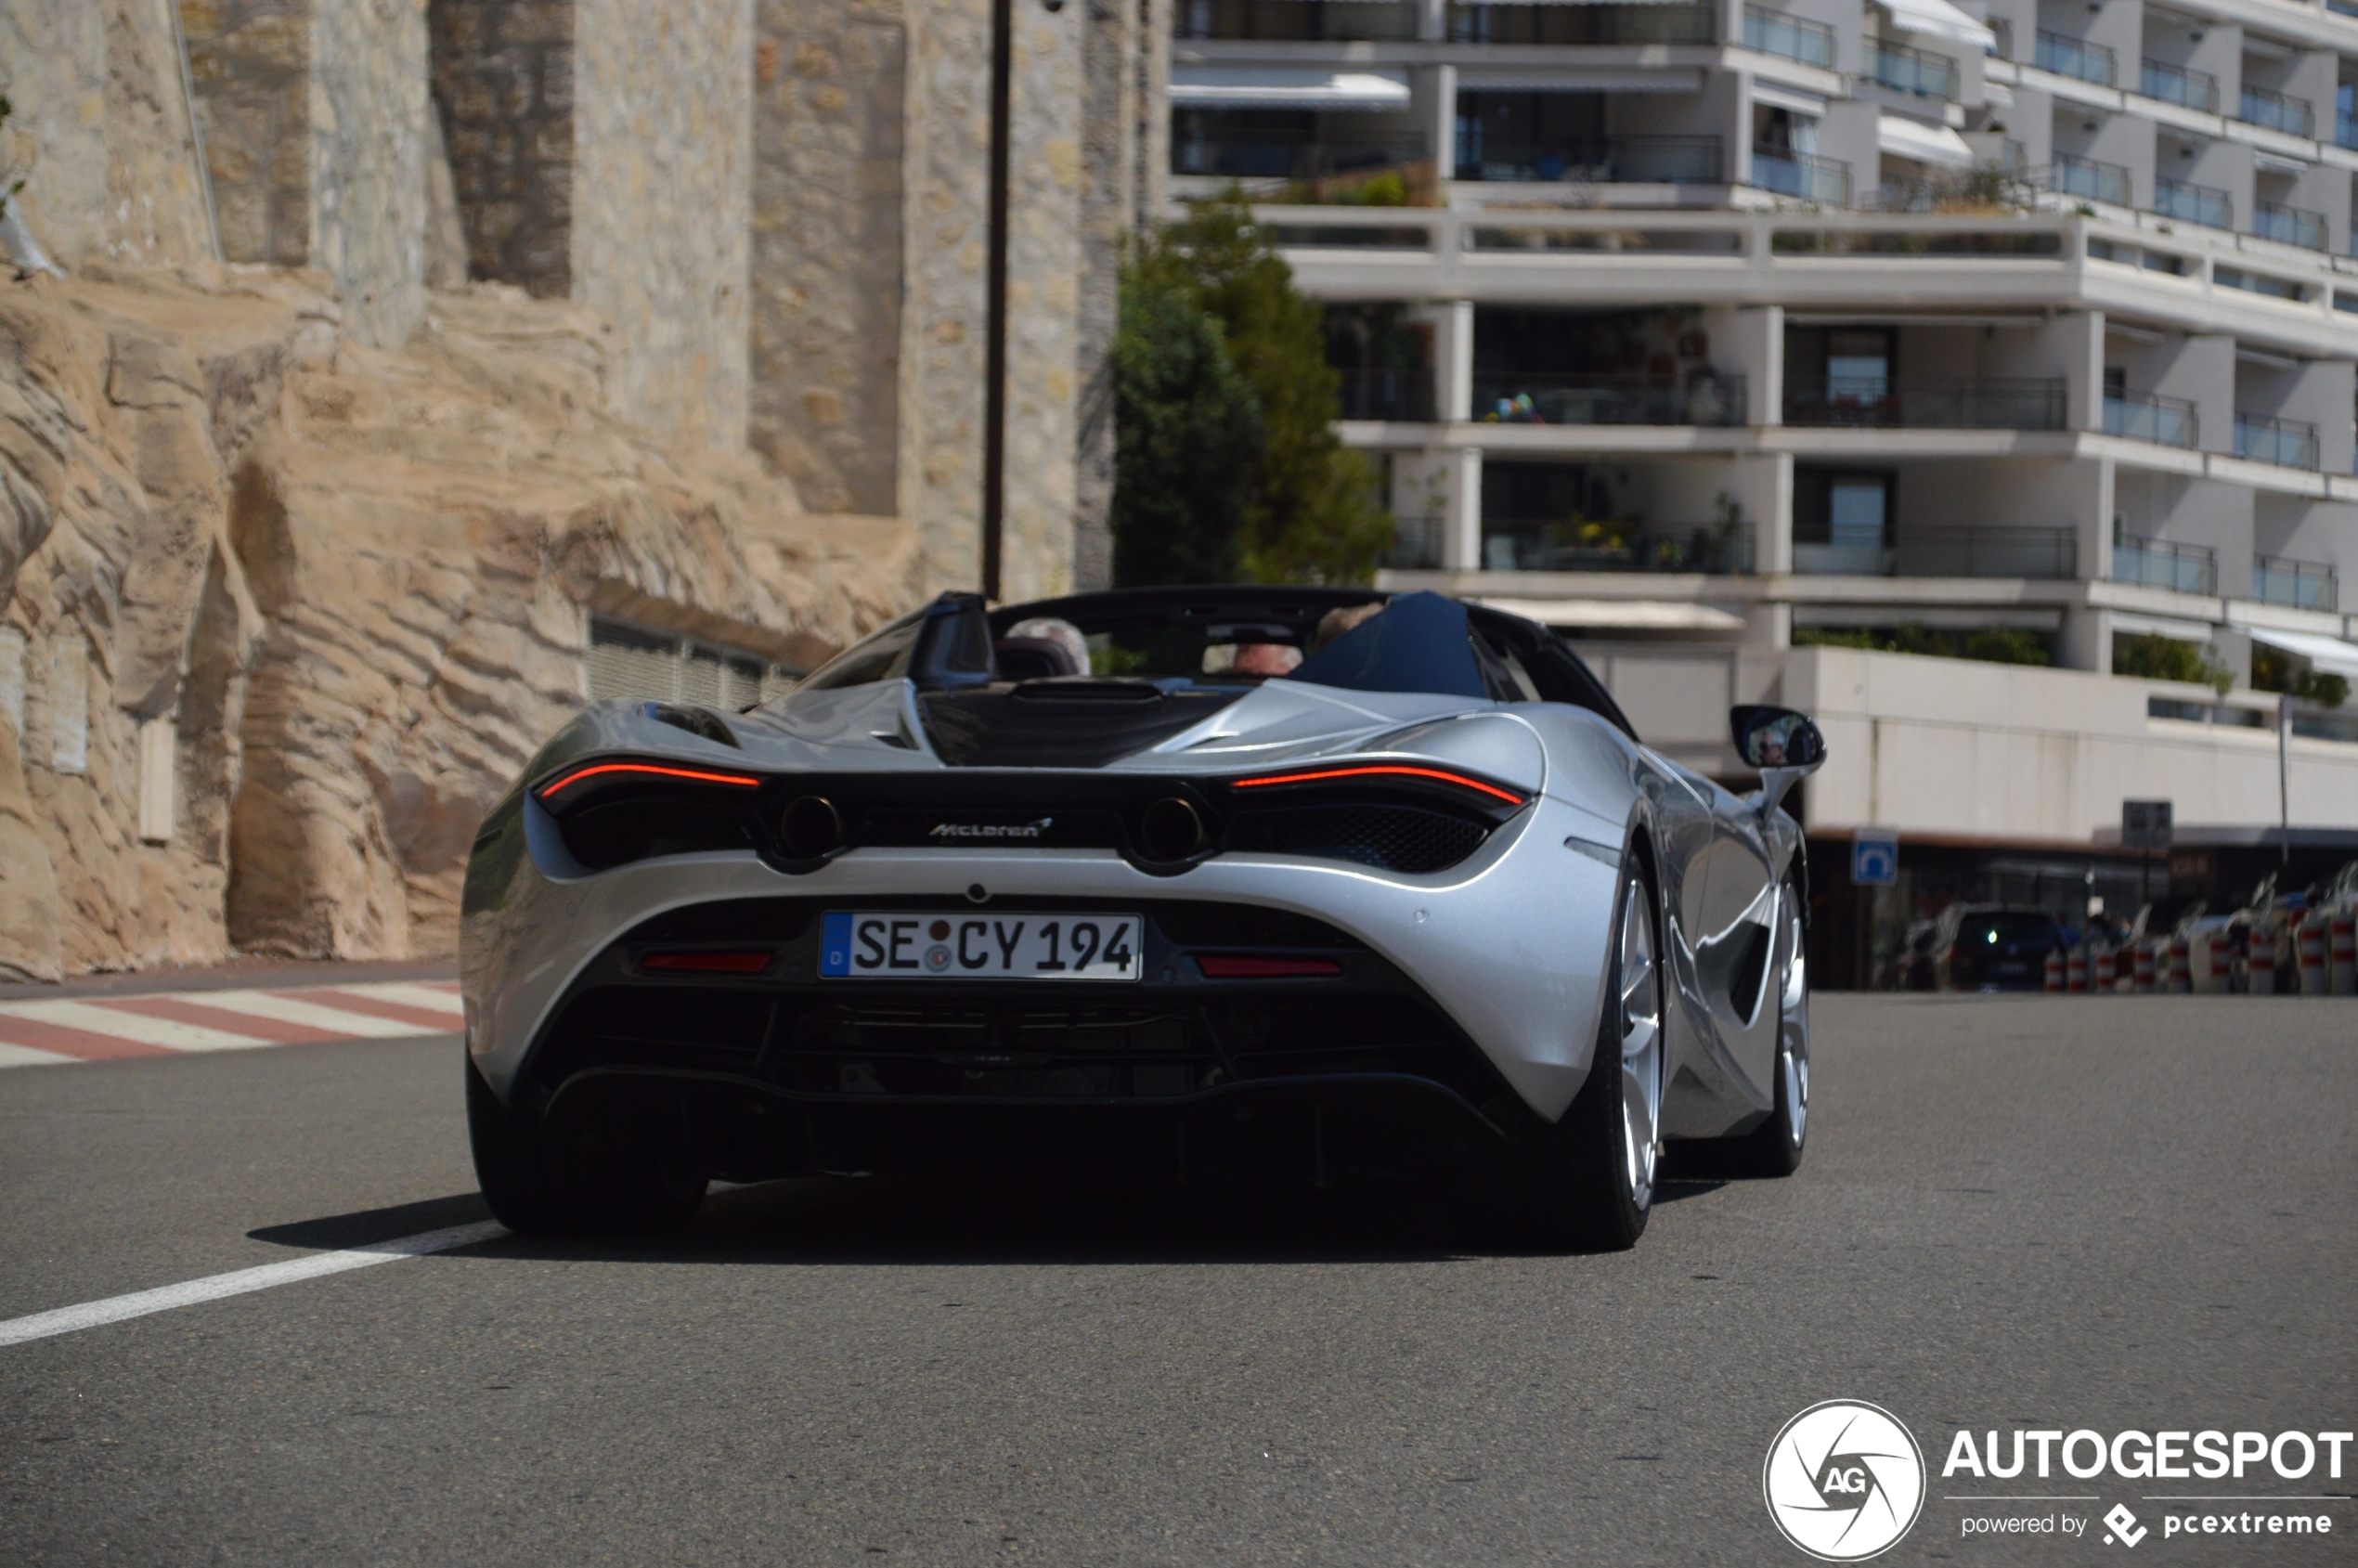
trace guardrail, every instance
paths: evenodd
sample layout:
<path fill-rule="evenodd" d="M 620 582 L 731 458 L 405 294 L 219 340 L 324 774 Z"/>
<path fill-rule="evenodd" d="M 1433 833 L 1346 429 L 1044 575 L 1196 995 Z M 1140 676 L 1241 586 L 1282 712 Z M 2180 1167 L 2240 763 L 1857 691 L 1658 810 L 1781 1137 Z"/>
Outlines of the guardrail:
<path fill-rule="evenodd" d="M 1550 147 L 1460 145 L 1455 178 L 1471 181 L 1573 181 L 1613 184 L 1719 184 L 1724 178 L 1722 142 L 1717 136 L 1616 136 L 1595 142 Z"/>
<path fill-rule="evenodd" d="M 2339 609 L 2338 573 L 2333 565 L 2255 553 L 2253 575 L 2253 596 L 2261 602 L 2293 608 L 2331 611 Z"/>
<path fill-rule="evenodd" d="M 2155 395 L 2136 396 L 2107 393 L 2104 399 L 2103 419 L 2105 434 L 2192 450 L 2198 443 L 2198 417 L 2196 406 L 2189 401 Z"/>
<path fill-rule="evenodd" d="M 2058 193 L 2125 207 L 2132 205 L 2131 176 L 2127 167 L 2070 154 L 2056 154 L 2053 159 L 2050 176 L 2051 188 Z"/>
<path fill-rule="evenodd" d="M 1746 382 L 1741 375 L 1695 375 L 1683 385 L 1639 377 L 1533 371 L 1529 372 L 1477 372 L 1473 382 L 1472 418 L 1488 422 L 1569 425 L 1741 426 L 1746 422 Z"/>
<path fill-rule="evenodd" d="M 1548 521 L 1484 518 L 1483 537 L 1483 564 L 1485 569 L 1557 572 L 1653 572 L 1716 575 L 1751 575 L 1755 569 L 1755 534 L 1751 525 L 1578 524 Z"/>
<path fill-rule="evenodd" d="M 1419 7 L 1409 0 L 1385 0 L 1344 6 L 1302 5 L 1296 0 L 1216 0 L 1205 5 L 1182 4 L 1173 7 L 1173 36 L 1182 40 L 1276 42 L 1313 41 L 1351 41 L 1411 42 L 1417 38 Z"/>
<path fill-rule="evenodd" d="M 2303 138 L 2313 137 L 2314 133 L 2314 110 L 2310 102 L 2271 90 L 2247 85 L 2241 89 L 2238 120 Z"/>
<path fill-rule="evenodd" d="M 2155 181 L 2155 198 L 2152 209 L 2157 214 L 2213 228 L 2233 229 L 2233 200 L 2227 191 L 2157 175 Z"/>
<path fill-rule="evenodd" d="M 1191 135 L 1184 128 L 1174 131 L 1171 149 L 1172 173 L 1182 175 L 1199 175 L 1242 178 L 1313 179 L 1338 174 L 1413 163 L 1428 156 L 1420 142 L 1392 137 L 1287 136 L 1267 133 L 1252 136 Z"/>
<path fill-rule="evenodd" d="M 2320 462 L 2317 427 L 2312 423 L 2239 413 L 2235 416 L 2232 447 L 2235 457 L 2291 468 L 2316 471 Z"/>
<path fill-rule="evenodd" d="M 2066 528 L 1970 527 L 1899 528 L 1894 536 L 1892 575 L 1907 577 L 1973 577 L 2070 578 L 2076 575 L 2076 537 Z"/>
<path fill-rule="evenodd" d="M 1756 145 L 1752 152 L 1752 186 L 1780 194 L 1833 205 L 1848 205 L 1851 194 L 1851 170 L 1846 162 L 1794 152 L 1791 150 Z"/>
<path fill-rule="evenodd" d="M 1450 6 L 1446 19 L 1449 42 L 1493 45 L 1709 45 L 1717 42 L 1717 6 L 1658 3 L 1639 6 L 1622 5 L 1520 4 Z M 1296 4 L 1299 0 L 1272 0 L 1276 4 Z"/>
<path fill-rule="evenodd" d="M 1742 38 L 1745 47 L 1829 70 L 1835 58 L 1835 37 L 1833 29 L 1822 24 L 1752 6 L 1745 7 Z"/>
<path fill-rule="evenodd" d="M 2065 427 L 2066 386 L 2061 379 L 1982 379 L 1893 387 L 1876 379 L 1789 382 L 1784 395 L 1784 421 L 1789 425 L 1824 427 L 1859 426 L 1898 428 L 2059 430 Z"/>
<path fill-rule="evenodd" d="M 1957 97 L 1958 71 L 1953 60 L 1915 47 L 1872 42 L 1865 50 L 1866 75 L 1882 86 L 1911 96 L 1951 102 Z"/>
<path fill-rule="evenodd" d="M 2204 112 L 2216 112 L 2219 101 L 2219 86 L 2216 75 L 2146 58 L 2142 63 L 2141 88 L 2143 96 Z"/>
<path fill-rule="evenodd" d="M 2117 539 L 2112 550 L 2112 581 L 2162 589 L 2183 593 L 2211 595 L 2217 592 L 2217 562 L 2215 549 L 2134 537 Z"/>
<path fill-rule="evenodd" d="M 1430 367 L 1406 369 L 1360 368 L 1341 368 L 1337 370 L 1341 417 L 1345 419 L 1410 421 L 1430 421 L 1435 418 L 1433 373 Z"/>
<path fill-rule="evenodd" d="M 2111 48 L 2041 29 L 2037 33 L 2034 65 L 2041 70 L 2106 86 L 2115 84 L 2117 71 L 2115 52 Z"/>

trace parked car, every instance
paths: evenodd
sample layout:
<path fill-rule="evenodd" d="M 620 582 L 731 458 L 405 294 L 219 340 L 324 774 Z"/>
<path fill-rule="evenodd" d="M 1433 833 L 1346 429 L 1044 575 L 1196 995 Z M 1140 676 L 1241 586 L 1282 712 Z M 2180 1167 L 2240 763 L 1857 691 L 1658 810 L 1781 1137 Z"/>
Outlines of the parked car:
<path fill-rule="evenodd" d="M 1960 903 L 1950 905 L 1938 916 L 1931 943 L 1933 990 L 2036 990 L 2043 988 L 2047 954 L 2068 948 L 2067 935 L 2053 914 L 2034 905 Z"/>

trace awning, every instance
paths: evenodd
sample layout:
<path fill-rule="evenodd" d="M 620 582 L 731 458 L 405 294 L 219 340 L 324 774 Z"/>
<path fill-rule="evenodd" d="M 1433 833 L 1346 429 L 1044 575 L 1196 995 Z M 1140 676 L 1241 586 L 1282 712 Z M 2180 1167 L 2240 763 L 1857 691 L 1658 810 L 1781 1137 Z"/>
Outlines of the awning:
<path fill-rule="evenodd" d="M 1826 114 L 1830 100 L 1821 96 L 1756 79 L 1752 83 L 1751 95 L 1754 103 L 1818 118 Z"/>
<path fill-rule="evenodd" d="M 1472 603 L 1548 626 L 1678 630 L 1740 631 L 1744 624 L 1741 616 L 1692 602 L 1520 598 L 1482 596 Z"/>
<path fill-rule="evenodd" d="M 1995 47 L 1995 36 L 1992 30 L 1946 0 L 1878 0 L 1897 26 L 1909 32 L 1942 38 L 1986 51 Z"/>
<path fill-rule="evenodd" d="M 1213 65 L 1177 65 L 1173 67 L 1168 99 L 1173 107 L 1202 109 L 1293 109 L 1338 111 L 1405 111 L 1410 107 L 1411 94 L 1405 71 Z"/>
<path fill-rule="evenodd" d="M 2339 674 L 2358 683 L 2358 645 L 2330 636 L 2250 628 L 2246 628 L 2252 641 L 2303 658 L 2318 672 Z"/>
<path fill-rule="evenodd" d="M 1461 68 L 1458 73 L 1458 92 L 1515 91 L 1548 93 L 1694 93 L 1703 90 L 1702 71 L 1595 69 L 1535 71 L 1527 70 Z"/>
<path fill-rule="evenodd" d="M 2217 629 L 2211 623 L 2174 617 L 2116 612 L 2111 616 L 2111 626 L 2114 632 L 2132 635 L 2152 634 L 2185 641 L 2207 642 L 2215 635 Z"/>
<path fill-rule="evenodd" d="M 1977 161 L 1971 148 L 1956 131 L 1945 126 L 1934 126 L 1900 116 L 1882 114 L 1878 122 L 1878 145 L 1883 152 L 1908 159 L 1962 168 L 1970 167 Z"/>

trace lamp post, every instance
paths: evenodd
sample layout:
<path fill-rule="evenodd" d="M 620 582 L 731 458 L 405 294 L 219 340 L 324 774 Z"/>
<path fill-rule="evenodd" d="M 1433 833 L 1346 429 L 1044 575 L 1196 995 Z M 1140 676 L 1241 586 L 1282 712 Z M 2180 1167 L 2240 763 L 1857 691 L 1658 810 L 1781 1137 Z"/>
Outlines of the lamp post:
<path fill-rule="evenodd" d="M 1013 0 L 992 0 L 988 210 L 984 439 L 981 515 L 980 591 L 989 602 L 1000 598 L 1004 523 L 1005 391 L 1007 349 L 1006 301 L 1008 265 Z"/>

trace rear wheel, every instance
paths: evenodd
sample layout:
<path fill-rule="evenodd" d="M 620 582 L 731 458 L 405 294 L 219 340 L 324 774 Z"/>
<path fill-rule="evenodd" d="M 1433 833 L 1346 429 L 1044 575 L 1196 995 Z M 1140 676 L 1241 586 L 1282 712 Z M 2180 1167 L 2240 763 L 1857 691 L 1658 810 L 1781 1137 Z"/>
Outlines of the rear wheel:
<path fill-rule="evenodd" d="M 667 1102 L 651 1108 L 636 1124 L 611 1130 L 595 1145 L 553 1137 L 543 1120 L 520 1108 L 503 1106 L 471 1059 L 466 1064 L 469 1131 L 480 1186 L 494 1217 L 517 1233 L 660 1233 L 682 1228 L 693 1219 L 708 1185 Z"/>
<path fill-rule="evenodd" d="M 1807 979 L 1802 915 L 1796 885 L 1789 878 L 1781 885 L 1780 943 L 1789 957 L 1781 996 L 1780 1027 L 1774 1068 L 1774 1104 L 1769 1119 L 1737 1141 L 1737 1159 L 1747 1174 L 1784 1177 L 1798 1170 L 1806 1146 L 1810 1073 Z"/>
<path fill-rule="evenodd" d="M 1534 1243 L 1625 1250 L 1635 1245 L 1649 1219 L 1658 1171 L 1664 1058 L 1662 983 L 1658 960 L 1660 916 L 1651 874 L 1633 853 L 1625 860 L 1614 917 L 1612 960 L 1591 1071 L 1573 1104 L 1554 1124 L 1533 1122 L 1516 1154 L 1514 1199 L 1522 1233 Z"/>

